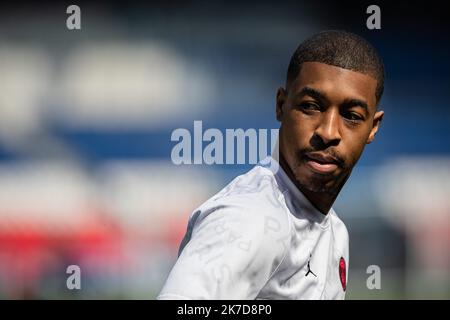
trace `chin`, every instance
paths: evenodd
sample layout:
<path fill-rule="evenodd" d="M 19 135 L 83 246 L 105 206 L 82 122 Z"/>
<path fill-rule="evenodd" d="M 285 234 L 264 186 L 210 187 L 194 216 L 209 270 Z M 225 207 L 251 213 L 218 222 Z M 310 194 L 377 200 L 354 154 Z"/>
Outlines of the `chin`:
<path fill-rule="evenodd" d="M 337 178 L 334 176 L 317 174 L 310 171 L 302 166 L 301 166 L 295 171 L 296 182 L 301 188 L 315 193 L 327 193 L 332 194 L 336 191 Z"/>
<path fill-rule="evenodd" d="M 311 192 L 318 193 L 322 193 L 333 194 L 335 189 L 335 188 L 327 186 L 327 184 L 322 182 L 323 181 L 319 181 L 313 180 L 315 181 L 307 181 L 303 183 L 299 182 L 298 184 L 303 188 L 301 189 L 305 189 Z"/>

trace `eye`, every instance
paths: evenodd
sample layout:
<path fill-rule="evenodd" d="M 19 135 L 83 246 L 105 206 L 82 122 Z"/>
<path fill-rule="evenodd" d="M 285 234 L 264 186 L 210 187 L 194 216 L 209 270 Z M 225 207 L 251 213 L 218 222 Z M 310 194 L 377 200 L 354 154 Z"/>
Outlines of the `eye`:
<path fill-rule="evenodd" d="M 364 117 L 358 113 L 354 112 L 347 112 L 342 115 L 348 120 L 349 120 L 353 122 L 357 122 L 364 121 Z"/>
<path fill-rule="evenodd" d="M 304 102 L 299 105 L 299 106 L 302 110 L 307 111 L 319 111 L 321 110 L 320 106 L 315 103 L 311 102 Z"/>

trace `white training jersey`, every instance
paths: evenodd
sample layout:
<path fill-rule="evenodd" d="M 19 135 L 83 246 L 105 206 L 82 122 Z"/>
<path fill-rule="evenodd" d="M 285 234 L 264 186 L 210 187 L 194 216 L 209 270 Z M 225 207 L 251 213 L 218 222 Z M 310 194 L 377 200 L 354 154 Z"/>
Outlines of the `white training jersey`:
<path fill-rule="evenodd" d="M 347 280 L 349 255 L 348 250 L 349 241 L 346 227 L 331 208 L 326 216 L 318 211 L 299 190 L 281 168 L 274 170 L 260 163 L 248 172 L 236 178 L 222 190 L 195 210 L 190 217 L 187 232 L 180 246 L 179 256 L 158 298 L 160 299 L 344 299 Z M 276 161 L 270 157 L 268 161 Z"/>

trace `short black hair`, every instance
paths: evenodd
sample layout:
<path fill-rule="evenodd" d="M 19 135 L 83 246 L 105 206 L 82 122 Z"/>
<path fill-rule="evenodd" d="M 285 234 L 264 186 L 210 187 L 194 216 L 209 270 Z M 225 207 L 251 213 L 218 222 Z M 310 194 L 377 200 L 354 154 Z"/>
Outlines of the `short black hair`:
<path fill-rule="evenodd" d="M 363 73 L 369 75 L 377 80 L 377 86 L 375 94 L 377 105 L 380 100 L 383 93 L 385 72 L 382 60 L 373 46 L 363 38 L 355 34 L 349 32 L 337 30 L 331 30 L 318 33 L 307 39 L 300 44 L 294 53 L 290 61 L 287 74 L 286 85 L 287 89 L 297 77 L 301 69 L 302 62 L 319 62 Z"/>

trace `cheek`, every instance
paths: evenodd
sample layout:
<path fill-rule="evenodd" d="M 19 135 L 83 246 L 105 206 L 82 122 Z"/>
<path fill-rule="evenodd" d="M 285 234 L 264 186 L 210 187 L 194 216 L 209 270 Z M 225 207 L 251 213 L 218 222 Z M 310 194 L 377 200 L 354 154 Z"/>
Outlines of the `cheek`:
<path fill-rule="evenodd" d="M 290 144 L 296 146 L 300 147 L 304 147 L 305 145 L 309 145 L 309 141 L 313 134 L 314 130 L 311 121 L 307 121 L 302 114 L 298 112 L 292 111 L 289 118 L 287 118 L 285 124 L 287 129 L 286 132 L 287 132 L 286 139 L 289 140 Z"/>
<path fill-rule="evenodd" d="M 368 135 L 364 134 L 351 134 L 346 136 L 345 142 L 346 148 L 347 159 L 349 163 L 349 164 L 354 165 L 359 159 L 364 149 Z"/>

